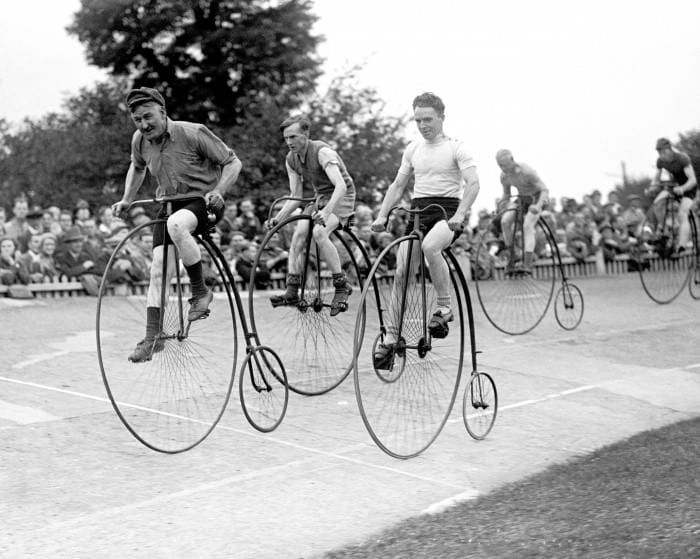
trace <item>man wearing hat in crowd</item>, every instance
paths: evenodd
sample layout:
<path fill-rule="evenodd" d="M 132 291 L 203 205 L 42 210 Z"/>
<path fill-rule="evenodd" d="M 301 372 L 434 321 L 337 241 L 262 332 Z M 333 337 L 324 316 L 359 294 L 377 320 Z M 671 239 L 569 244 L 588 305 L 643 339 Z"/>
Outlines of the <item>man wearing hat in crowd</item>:
<path fill-rule="evenodd" d="M 153 353 L 162 349 L 163 341 L 156 339 L 160 320 L 160 298 L 164 239 L 168 236 L 177 248 L 190 280 L 192 294 L 188 316 L 189 321 L 207 318 L 213 295 L 204 283 L 200 250 L 192 235 L 208 228 L 208 207 L 212 209 L 220 220 L 224 207 L 224 196 L 237 181 L 242 165 L 233 150 L 202 124 L 172 120 L 167 116 L 164 98 L 157 90 L 145 86 L 128 92 L 125 100 L 136 128 L 131 141 L 131 162 L 125 180 L 125 189 L 122 199 L 113 206 L 114 215 L 121 215 L 135 198 L 148 170 L 158 183 L 156 196 L 184 193 L 200 193 L 202 198 L 173 204 L 173 213 L 168 217 L 166 228 L 155 228 L 153 239 L 153 261 L 150 272 L 150 281 L 147 299 L 147 315 L 146 334 L 129 357 L 131 362 L 142 362 L 150 360 Z M 161 208 L 159 215 L 165 217 L 165 208 Z"/>
<path fill-rule="evenodd" d="M 56 269 L 67 277 L 79 279 L 88 293 L 97 296 L 99 289 L 100 278 L 104 270 L 104 262 L 97 262 L 92 254 L 86 250 L 84 243 L 85 238 L 78 226 L 71 226 L 62 237 L 60 249 L 56 251 L 55 260 Z"/>
<path fill-rule="evenodd" d="M 662 213 L 664 206 L 661 202 L 667 198 L 671 193 L 680 199 L 679 216 L 679 246 L 675 248 L 679 253 L 687 249 L 690 239 L 690 225 L 688 217 L 689 213 L 697 194 L 697 180 L 689 156 L 685 153 L 674 149 L 670 141 L 666 138 L 659 138 L 656 144 L 658 155 L 656 163 L 657 171 L 650 188 L 653 192 L 661 187 L 661 176 L 664 171 L 671 175 L 673 183 L 671 190 L 663 189 L 658 193 L 654 201 L 655 212 L 659 220 L 663 219 Z"/>
<path fill-rule="evenodd" d="M 503 188 L 503 196 L 498 203 L 499 209 L 504 212 L 501 221 L 504 241 L 507 247 L 512 246 L 515 215 L 515 209 L 520 205 L 523 215 L 524 255 L 521 269 L 516 270 L 513 262 L 509 262 L 507 266 L 507 272 L 512 273 L 518 271 L 530 275 L 534 258 L 535 240 L 535 225 L 548 198 L 548 190 L 534 169 L 523 163 L 515 162 L 512 153 L 507 149 L 501 149 L 496 154 L 496 161 L 501 170 L 500 182 Z M 516 187 L 518 197 L 511 199 L 511 188 Z"/>

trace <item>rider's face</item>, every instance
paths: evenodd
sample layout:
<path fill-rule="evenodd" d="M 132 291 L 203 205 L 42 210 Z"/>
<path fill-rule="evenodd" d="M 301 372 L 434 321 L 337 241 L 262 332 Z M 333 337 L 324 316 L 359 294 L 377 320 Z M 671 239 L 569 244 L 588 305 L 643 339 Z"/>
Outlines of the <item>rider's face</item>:
<path fill-rule="evenodd" d="M 414 109 L 414 120 L 419 131 L 425 140 L 433 140 L 441 134 L 443 129 L 444 116 L 440 116 L 436 110 L 432 107 L 421 107 L 419 106 Z"/>
<path fill-rule="evenodd" d="M 306 144 L 308 137 L 306 133 L 302 129 L 300 123 L 295 123 L 285 128 L 283 132 L 284 140 L 291 152 L 300 153 Z"/>
<path fill-rule="evenodd" d="M 164 107 L 154 102 L 149 102 L 136 106 L 131 114 L 132 119 L 135 125 L 142 133 L 145 138 L 150 141 L 155 141 L 161 138 L 166 132 L 167 120 Z"/>
<path fill-rule="evenodd" d="M 673 150 L 670 148 L 665 148 L 658 150 L 659 157 L 664 161 L 670 161 L 673 157 Z"/>

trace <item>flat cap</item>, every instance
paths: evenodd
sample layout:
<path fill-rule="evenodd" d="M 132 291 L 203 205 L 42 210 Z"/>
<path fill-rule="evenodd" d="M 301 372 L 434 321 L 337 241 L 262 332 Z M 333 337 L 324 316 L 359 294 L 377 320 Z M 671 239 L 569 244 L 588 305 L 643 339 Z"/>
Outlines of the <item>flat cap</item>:
<path fill-rule="evenodd" d="M 126 96 L 126 102 L 130 110 L 133 110 L 138 105 L 149 102 L 154 102 L 164 107 L 165 107 L 165 102 L 163 96 L 155 89 L 147 87 L 141 87 L 129 91 Z"/>

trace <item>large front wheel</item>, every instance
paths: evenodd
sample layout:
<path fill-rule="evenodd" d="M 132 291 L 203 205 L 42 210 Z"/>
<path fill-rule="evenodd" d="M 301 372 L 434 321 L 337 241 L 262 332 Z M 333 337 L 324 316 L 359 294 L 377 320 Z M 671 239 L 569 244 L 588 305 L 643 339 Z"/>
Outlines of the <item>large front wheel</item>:
<path fill-rule="evenodd" d="M 305 395 L 319 395 L 334 389 L 347 378 L 352 366 L 351 342 L 363 278 L 369 267 L 369 263 L 356 238 L 348 232 L 339 230 L 332 233 L 331 239 L 338 252 L 341 264 L 352 292 L 348 298 L 346 310 L 335 314 L 332 307 L 335 290 L 330 272 L 321 256 L 318 246 L 310 236 L 312 221 L 309 215 L 298 215 L 282 222 L 269 231 L 261 245 L 255 266 L 276 252 L 287 251 L 295 232 L 304 233 L 301 249 L 296 255 L 296 268 L 302 277 L 298 300 L 290 304 L 273 306 L 273 301 L 285 291 L 259 291 L 252 281 L 249 286 L 249 311 L 252 327 L 260 343 L 274 348 L 285 367 L 289 387 L 292 391 Z M 286 257 L 276 269 L 286 274 L 288 270 Z"/>
<path fill-rule="evenodd" d="M 408 236 L 396 240 L 383 250 L 374 263 L 361 295 L 354 337 L 354 377 L 356 397 L 363 421 L 374 442 L 386 453 L 397 458 L 412 458 L 429 447 L 442 430 L 452 410 L 458 389 L 465 355 L 470 356 L 468 324 L 463 313 L 464 303 L 456 273 L 443 261 L 449 272 L 448 287 L 454 321 L 447 323 L 449 331 L 443 339 L 431 335 L 428 326 L 436 307 L 436 289 L 430 278 L 430 270 L 421 266 L 422 254 L 416 237 Z"/>
<path fill-rule="evenodd" d="M 480 263 L 474 276 L 477 294 L 482 309 L 486 317 L 493 326 L 502 332 L 511 335 L 524 334 L 534 329 L 545 316 L 553 296 L 557 272 L 556 249 L 552 244 L 552 239 L 540 220 L 535 224 L 535 245 L 532 266 L 528 267 L 524 265 L 525 256 L 522 219 L 522 214 L 515 210 L 507 210 L 478 234 L 476 262 Z M 505 216 L 512 216 L 513 231 L 508 240 L 503 237 L 501 225 Z"/>
<path fill-rule="evenodd" d="M 165 300 L 161 332 L 157 335 L 150 360 L 136 363 L 129 361 L 129 356 L 138 342 L 144 337 L 146 323 L 147 287 L 128 284 L 112 285 L 108 280 L 117 266 L 123 266 L 124 255 L 142 243 L 142 238 L 152 235 L 153 227 L 163 227 L 164 221 L 155 221 L 136 228 L 117 246 L 108 263 L 100 289 L 97 306 L 96 327 L 98 360 L 107 394 L 119 418 L 134 437 L 151 449 L 167 453 L 183 452 L 202 442 L 220 420 L 229 399 L 234 378 L 237 353 L 237 335 L 231 287 L 225 269 L 210 241 L 197 238 L 205 266 L 211 266 L 211 288 L 216 290 L 209 317 L 191 323 L 187 321 L 189 289 L 184 277 L 175 274 L 173 280 L 166 285 Z M 168 254 L 172 272 L 180 264 L 171 245 Z"/>
<path fill-rule="evenodd" d="M 643 288 L 652 300 L 660 304 L 668 304 L 678 297 L 686 285 L 696 260 L 693 249 L 679 246 L 679 232 L 680 226 L 678 210 L 672 202 L 662 199 L 650 208 L 641 226 L 637 248 L 638 267 Z"/>

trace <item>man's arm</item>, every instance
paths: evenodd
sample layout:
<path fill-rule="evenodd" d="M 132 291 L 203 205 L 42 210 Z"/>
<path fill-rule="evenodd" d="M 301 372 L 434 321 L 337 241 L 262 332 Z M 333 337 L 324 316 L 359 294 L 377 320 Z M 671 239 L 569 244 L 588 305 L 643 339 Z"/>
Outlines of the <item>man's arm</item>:
<path fill-rule="evenodd" d="M 683 169 L 688 179 L 684 185 L 680 185 L 681 194 L 685 192 L 693 189 L 697 185 L 697 181 L 695 173 L 691 163 L 690 165 L 690 161 L 687 166 Z"/>
<path fill-rule="evenodd" d="M 533 185 L 538 189 L 539 193 L 538 201 L 530 207 L 535 206 L 537 213 L 541 212 L 543 205 L 548 201 L 549 197 L 549 193 L 548 189 L 544 183 L 535 172 L 533 179 Z"/>
<path fill-rule="evenodd" d="M 302 177 L 298 174 L 286 162 L 286 168 L 289 181 L 290 197 L 299 198 L 303 198 L 303 186 Z M 274 222 L 278 223 L 287 218 L 296 209 L 300 206 L 301 202 L 294 200 L 286 200 L 278 213 L 273 219 Z"/>
<path fill-rule="evenodd" d="M 378 216 L 372 224 L 371 229 L 376 232 L 383 231 L 386 225 L 388 214 L 393 207 L 398 204 L 403 196 L 406 187 L 409 181 L 410 175 L 398 172 L 394 180 L 388 188 L 382 203 Z"/>
<path fill-rule="evenodd" d="M 224 203 L 224 196 L 230 191 L 237 181 L 242 167 L 242 162 L 234 155 L 233 159 L 223 165 L 221 169 L 222 173 L 216 186 L 210 191 L 205 194 L 204 198 L 207 205 L 211 205 L 215 207 L 223 207 Z"/>
<path fill-rule="evenodd" d="M 112 208 L 114 215 L 119 216 L 124 212 L 134 199 L 138 191 L 142 185 L 146 174 L 146 168 L 137 168 L 133 161 L 132 161 L 127 172 L 125 180 L 125 186 L 124 193 L 121 200 L 114 204 Z"/>
<path fill-rule="evenodd" d="M 331 214 L 344 197 L 347 191 L 347 186 L 337 163 L 329 162 L 324 169 L 329 179 L 334 186 L 334 190 L 329 201 L 319 213 L 324 222 L 326 222 Z"/>
<path fill-rule="evenodd" d="M 456 230 L 463 227 L 468 213 L 476 198 L 480 189 L 479 178 L 475 167 L 471 166 L 461 171 L 465 184 L 461 201 L 453 217 L 447 222 L 451 230 Z"/>

